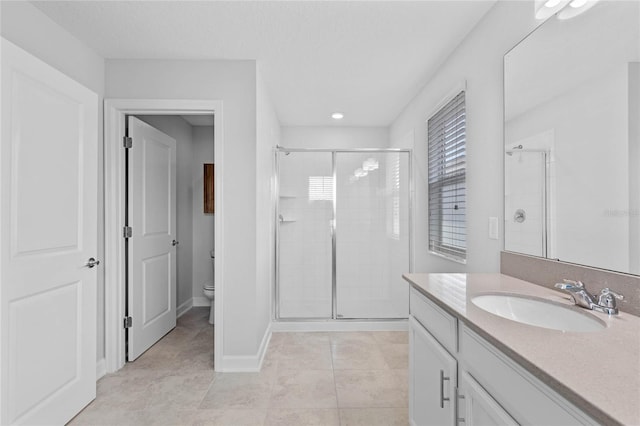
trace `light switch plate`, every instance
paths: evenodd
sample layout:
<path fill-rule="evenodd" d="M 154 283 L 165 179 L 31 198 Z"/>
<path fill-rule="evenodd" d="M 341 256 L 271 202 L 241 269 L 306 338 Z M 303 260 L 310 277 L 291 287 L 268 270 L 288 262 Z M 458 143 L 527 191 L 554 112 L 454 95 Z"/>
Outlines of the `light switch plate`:
<path fill-rule="evenodd" d="M 498 240 L 499 238 L 498 218 L 496 217 L 489 217 L 489 238 L 491 239 Z"/>

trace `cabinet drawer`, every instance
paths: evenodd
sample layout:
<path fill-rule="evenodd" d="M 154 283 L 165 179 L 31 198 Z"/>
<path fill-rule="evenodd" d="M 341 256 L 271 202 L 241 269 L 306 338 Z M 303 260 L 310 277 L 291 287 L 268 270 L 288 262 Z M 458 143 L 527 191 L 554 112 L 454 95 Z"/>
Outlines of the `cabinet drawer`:
<path fill-rule="evenodd" d="M 417 319 L 450 353 L 455 354 L 457 351 L 457 319 L 443 310 L 415 289 L 411 288 L 410 297 L 410 314 Z"/>
<path fill-rule="evenodd" d="M 554 391 L 503 354 L 479 336 L 462 325 L 460 332 L 459 362 L 502 407 L 520 424 L 569 425 L 597 424 L 591 419 Z"/>

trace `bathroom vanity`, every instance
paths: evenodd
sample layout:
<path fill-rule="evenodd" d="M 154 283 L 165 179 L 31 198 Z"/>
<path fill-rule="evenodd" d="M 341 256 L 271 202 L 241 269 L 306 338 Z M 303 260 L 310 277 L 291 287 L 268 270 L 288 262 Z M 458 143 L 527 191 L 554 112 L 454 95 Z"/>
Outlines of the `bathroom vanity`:
<path fill-rule="evenodd" d="M 410 284 L 410 319 L 409 416 L 412 425 L 542 424 L 547 425 L 597 424 L 640 424 L 640 318 L 623 312 L 610 316 L 573 306 L 568 295 L 508 276 L 497 274 L 407 274 L 403 276 Z M 508 294 L 542 299 L 589 317 L 603 327 L 594 331 L 572 332 L 530 325 L 501 317 L 478 307 L 472 300 L 478 296 Z"/>

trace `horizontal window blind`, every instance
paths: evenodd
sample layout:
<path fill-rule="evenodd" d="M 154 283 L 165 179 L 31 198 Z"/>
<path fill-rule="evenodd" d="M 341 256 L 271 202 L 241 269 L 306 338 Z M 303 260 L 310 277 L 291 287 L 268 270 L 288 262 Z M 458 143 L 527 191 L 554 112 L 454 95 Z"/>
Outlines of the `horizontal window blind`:
<path fill-rule="evenodd" d="M 459 260 L 466 260 L 466 130 L 465 93 L 463 90 L 428 120 L 428 187 L 429 209 L 429 251 Z"/>

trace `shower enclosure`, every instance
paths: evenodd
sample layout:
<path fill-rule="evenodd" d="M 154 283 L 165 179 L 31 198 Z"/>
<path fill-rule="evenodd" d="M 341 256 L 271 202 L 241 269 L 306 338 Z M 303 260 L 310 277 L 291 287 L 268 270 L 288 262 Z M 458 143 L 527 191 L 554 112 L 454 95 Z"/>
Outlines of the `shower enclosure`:
<path fill-rule="evenodd" d="M 410 255 L 411 191 L 411 151 L 385 149 L 335 150 L 291 149 L 278 147 L 276 151 L 276 249 L 274 315 L 277 320 L 399 319 L 408 317 L 408 285 L 401 278 L 402 273 L 411 271 Z"/>
<path fill-rule="evenodd" d="M 524 150 L 521 144 L 517 149 L 505 151 L 505 249 L 531 255 L 548 257 L 548 158 L 547 152 L 540 150 Z"/>

